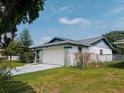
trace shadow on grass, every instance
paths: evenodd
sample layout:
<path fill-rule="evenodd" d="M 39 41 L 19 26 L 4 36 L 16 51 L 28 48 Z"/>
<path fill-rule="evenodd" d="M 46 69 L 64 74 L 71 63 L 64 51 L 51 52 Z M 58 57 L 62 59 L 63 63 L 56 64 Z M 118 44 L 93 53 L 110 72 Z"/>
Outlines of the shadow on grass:
<path fill-rule="evenodd" d="M 30 87 L 27 83 L 24 83 L 20 81 L 15 81 L 9 80 L 11 81 L 0 81 L 0 93 L 37 93 L 32 89 L 31 85 Z"/>
<path fill-rule="evenodd" d="M 124 62 L 117 62 L 115 63 L 110 64 L 107 66 L 111 67 L 116 68 L 124 69 Z"/>

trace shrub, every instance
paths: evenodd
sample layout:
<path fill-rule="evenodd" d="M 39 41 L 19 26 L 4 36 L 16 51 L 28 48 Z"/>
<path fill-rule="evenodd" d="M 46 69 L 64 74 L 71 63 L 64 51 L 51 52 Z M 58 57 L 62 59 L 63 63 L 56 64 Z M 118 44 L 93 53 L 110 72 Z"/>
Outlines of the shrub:
<path fill-rule="evenodd" d="M 0 60 L 1 62 L 7 60 L 7 57 L 0 57 Z"/>
<path fill-rule="evenodd" d="M 91 61 L 90 60 L 91 53 L 85 52 L 81 53 L 83 52 L 79 52 L 75 54 L 75 58 L 77 63 L 77 67 L 78 67 L 82 69 L 84 69 L 84 66 Z"/>
<path fill-rule="evenodd" d="M 4 62 L 0 62 L 0 80 L 6 80 L 11 78 L 11 71 L 12 67 L 10 62 L 6 62 L 2 61 Z"/>
<path fill-rule="evenodd" d="M 34 53 L 32 52 L 26 52 L 20 55 L 20 60 L 25 63 L 31 63 L 32 62 L 34 57 Z"/>

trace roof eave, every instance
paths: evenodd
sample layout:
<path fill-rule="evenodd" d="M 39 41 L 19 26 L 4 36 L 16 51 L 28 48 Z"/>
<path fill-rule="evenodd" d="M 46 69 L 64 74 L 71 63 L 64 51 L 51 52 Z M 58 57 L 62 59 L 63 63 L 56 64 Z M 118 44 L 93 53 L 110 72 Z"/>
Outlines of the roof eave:
<path fill-rule="evenodd" d="M 40 46 L 31 47 L 31 49 L 41 48 L 46 47 L 48 47 L 55 46 L 68 44 L 73 45 L 85 47 L 89 47 L 89 45 L 84 45 L 79 43 L 67 42 L 61 42 L 63 43 L 50 44 L 46 45 L 44 44 Z"/>

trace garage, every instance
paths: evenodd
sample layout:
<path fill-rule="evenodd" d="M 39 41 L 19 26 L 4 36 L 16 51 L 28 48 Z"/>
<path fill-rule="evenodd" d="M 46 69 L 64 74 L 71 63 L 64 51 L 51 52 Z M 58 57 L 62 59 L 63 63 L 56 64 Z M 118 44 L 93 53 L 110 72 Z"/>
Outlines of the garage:
<path fill-rule="evenodd" d="M 43 49 L 43 53 L 42 62 L 46 64 L 53 64 L 60 65 L 64 65 L 64 48 L 49 48 L 47 49 Z"/>

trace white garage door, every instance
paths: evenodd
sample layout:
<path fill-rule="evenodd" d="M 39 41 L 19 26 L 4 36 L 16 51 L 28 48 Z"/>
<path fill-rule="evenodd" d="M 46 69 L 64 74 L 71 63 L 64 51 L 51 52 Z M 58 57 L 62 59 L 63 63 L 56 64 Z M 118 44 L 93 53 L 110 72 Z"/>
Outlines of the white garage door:
<path fill-rule="evenodd" d="M 43 63 L 50 64 L 64 65 L 64 48 L 57 48 L 55 49 L 44 49 L 43 52 Z"/>

